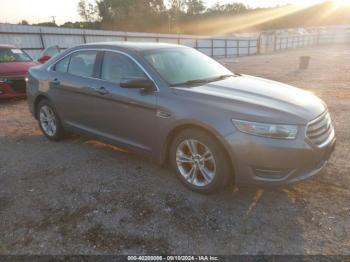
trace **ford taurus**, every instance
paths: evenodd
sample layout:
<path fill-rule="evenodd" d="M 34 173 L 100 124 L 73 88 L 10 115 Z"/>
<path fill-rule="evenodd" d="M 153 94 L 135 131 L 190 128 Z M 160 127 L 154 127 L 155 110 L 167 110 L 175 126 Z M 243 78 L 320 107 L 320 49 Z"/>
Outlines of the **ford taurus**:
<path fill-rule="evenodd" d="M 62 138 L 65 131 L 81 133 L 127 149 L 141 153 L 160 163 L 169 163 L 181 181 L 192 190 L 204 193 L 212 192 L 224 187 L 234 181 L 238 185 L 279 186 L 301 181 L 317 174 L 324 168 L 335 146 L 335 133 L 327 106 L 318 98 L 311 93 L 288 85 L 264 79 L 232 72 L 219 63 L 192 48 L 177 45 L 154 43 L 103 43 L 78 46 L 65 51 L 41 66 L 29 70 L 27 94 L 30 110 L 37 120 L 44 135 L 51 140 L 58 140 Z"/>

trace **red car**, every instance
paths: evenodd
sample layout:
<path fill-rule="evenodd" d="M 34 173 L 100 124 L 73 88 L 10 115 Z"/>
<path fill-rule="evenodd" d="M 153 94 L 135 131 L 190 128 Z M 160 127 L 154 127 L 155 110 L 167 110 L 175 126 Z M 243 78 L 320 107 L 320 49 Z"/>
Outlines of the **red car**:
<path fill-rule="evenodd" d="M 26 84 L 25 79 L 29 68 L 40 64 L 34 61 L 33 61 L 31 57 L 24 51 L 11 45 L 0 45 L 0 99 L 6 98 L 25 97 L 26 95 Z"/>

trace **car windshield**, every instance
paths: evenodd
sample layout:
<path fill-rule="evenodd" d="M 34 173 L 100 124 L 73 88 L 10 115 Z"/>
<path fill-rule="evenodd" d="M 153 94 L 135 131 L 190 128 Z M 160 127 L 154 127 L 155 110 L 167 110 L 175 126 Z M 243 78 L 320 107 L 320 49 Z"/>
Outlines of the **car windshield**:
<path fill-rule="evenodd" d="M 200 84 L 203 82 L 207 82 L 219 80 L 232 75 L 233 73 L 214 60 L 196 50 L 188 48 L 171 48 L 167 49 L 161 49 L 143 52 L 143 56 L 148 62 L 161 76 L 170 86 L 185 85 L 193 85 Z"/>
<path fill-rule="evenodd" d="M 30 57 L 30 56 L 20 49 L 14 48 L 0 48 L 0 63 L 9 62 L 25 62 L 32 61 L 32 59 Z"/>

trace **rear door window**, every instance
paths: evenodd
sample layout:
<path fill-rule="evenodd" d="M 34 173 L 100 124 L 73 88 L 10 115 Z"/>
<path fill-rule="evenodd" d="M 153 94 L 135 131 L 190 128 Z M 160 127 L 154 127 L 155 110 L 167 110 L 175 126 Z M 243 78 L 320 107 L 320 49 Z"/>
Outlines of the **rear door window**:
<path fill-rule="evenodd" d="M 73 75 L 84 77 L 93 77 L 94 75 L 94 69 L 97 56 L 97 51 L 81 51 L 75 53 L 71 55 L 71 58 L 69 63 L 68 72 L 69 73 Z"/>

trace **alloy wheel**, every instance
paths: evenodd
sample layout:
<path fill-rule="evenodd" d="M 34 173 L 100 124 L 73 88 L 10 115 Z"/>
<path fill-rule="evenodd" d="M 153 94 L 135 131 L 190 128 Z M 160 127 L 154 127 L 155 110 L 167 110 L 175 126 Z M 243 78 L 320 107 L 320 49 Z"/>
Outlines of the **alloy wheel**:
<path fill-rule="evenodd" d="M 45 105 L 43 105 L 40 109 L 39 116 L 40 120 L 40 124 L 44 132 L 49 136 L 53 136 L 56 134 L 57 128 L 57 124 L 55 115 L 53 111 L 49 106 Z"/>
<path fill-rule="evenodd" d="M 206 145 L 196 140 L 192 139 L 187 139 L 179 144 L 176 151 L 176 161 L 177 167 L 181 175 L 191 184 L 198 187 L 203 187 L 209 185 L 213 180 L 215 176 L 216 172 L 216 164 L 213 153 L 210 150 Z"/>

